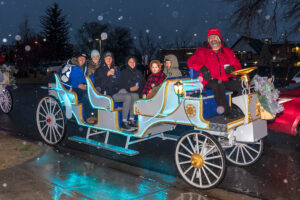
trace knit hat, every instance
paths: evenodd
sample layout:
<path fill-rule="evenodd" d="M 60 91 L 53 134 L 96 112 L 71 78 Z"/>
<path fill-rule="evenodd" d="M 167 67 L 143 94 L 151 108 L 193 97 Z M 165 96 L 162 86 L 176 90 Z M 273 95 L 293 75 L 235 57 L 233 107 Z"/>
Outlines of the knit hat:
<path fill-rule="evenodd" d="M 78 57 L 82 57 L 87 58 L 87 55 L 84 53 L 80 53 L 77 55 L 77 59 Z"/>
<path fill-rule="evenodd" d="M 218 28 L 211 28 L 213 29 L 208 29 L 207 32 L 207 38 L 212 35 L 217 35 L 221 40 L 221 36 L 220 31 Z"/>
<path fill-rule="evenodd" d="M 103 54 L 103 59 L 106 57 L 112 57 L 113 59 L 113 54 L 110 52 L 108 51 Z"/>
<path fill-rule="evenodd" d="M 91 51 L 91 58 L 95 56 L 99 56 L 100 58 L 100 54 L 98 50 L 95 49 Z"/>

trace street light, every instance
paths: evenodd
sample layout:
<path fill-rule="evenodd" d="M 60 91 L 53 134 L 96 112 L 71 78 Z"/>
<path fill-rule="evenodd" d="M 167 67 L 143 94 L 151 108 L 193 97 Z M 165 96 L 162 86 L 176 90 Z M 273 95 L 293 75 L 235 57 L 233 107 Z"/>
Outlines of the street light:
<path fill-rule="evenodd" d="M 99 38 L 96 38 L 97 41 L 99 41 L 99 51 L 101 55 L 101 42 L 102 40 L 106 40 L 107 38 L 107 33 L 106 32 L 102 32 L 100 36 L 100 40 Z"/>

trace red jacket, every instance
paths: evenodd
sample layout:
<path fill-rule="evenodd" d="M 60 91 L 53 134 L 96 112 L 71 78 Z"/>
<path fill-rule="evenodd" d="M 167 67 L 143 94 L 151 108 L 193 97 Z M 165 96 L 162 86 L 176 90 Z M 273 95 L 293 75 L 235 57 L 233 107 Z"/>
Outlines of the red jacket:
<path fill-rule="evenodd" d="M 212 79 L 216 79 L 224 81 L 228 81 L 228 78 L 234 76 L 225 73 L 224 65 L 229 64 L 227 65 L 234 66 L 236 71 L 237 70 L 241 69 L 241 65 L 239 61 L 232 50 L 231 49 L 227 47 L 223 47 L 217 52 L 209 48 L 206 48 L 202 47 L 198 49 L 197 49 L 192 56 L 188 59 L 187 63 L 188 67 L 192 68 L 197 71 L 200 72 L 200 76 L 202 76 L 202 74 L 200 70 L 202 66 L 206 66 L 210 72 L 211 73 L 211 77 Z M 204 80 L 203 83 L 204 85 L 208 82 Z"/>
<path fill-rule="evenodd" d="M 187 63 L 188 67 L 192 68 L 197 71 L 200 72 L 200 76 L 202 76 L 202 74 L 199 70 L 203 67 L 201 66 L 206 66 L 210 72 L 211 73 L 211 77 L 212 79 L 216 79 L 224 81 L 228 81 L 229 76 L 230 77 L 234 77 L 235 76 L 231 75 L 225 73 L 224 65 L 228 65 L 233 66 L 235 67 L 235 71 L 241 69 L 241 65 L 239 61 L 232 50 L 228 47 L 224 47 L 222 43 L 222 47 L 216 53 L 208 44 L 207 48 L 202 47 L 196 50 L 192 56 L 188 59 Z M 207 36 L 213 35 L 211 34 L 218 35 L 221 40 L 221 36 L 220 33 L 218 29 L 209 29 L 208 32 Z M 208 82 L 204 80 L 203 83 L 204 85 Z"/>

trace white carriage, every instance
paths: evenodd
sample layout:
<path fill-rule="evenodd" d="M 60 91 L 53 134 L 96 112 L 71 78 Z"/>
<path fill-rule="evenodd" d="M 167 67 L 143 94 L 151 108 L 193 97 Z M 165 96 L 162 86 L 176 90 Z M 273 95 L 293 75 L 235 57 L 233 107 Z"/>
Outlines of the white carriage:
<path fill-rule="evenodd" d="M 9 113 L 12 109 L 13 105 L 13 101 L 11 92 L 7 89 L 8 84 L 9 86 L 10 81 L 9 76 L 9 72 L 1 72 L 0 70 L 0 107 L 3 113 Z"/>
<path fill-rule="evenodd" d="M 226 168 L 226 159 L 232 163 L 241 166 L 247 166 L 258 160 L 262 153 L 263 147 L 262 138 L 267 135 L 267 128 L 266 121 L 261 120 L 257 96 L 248 85 L 248 81 L 244 82 L 243 96 L 232 97 L 232 92 L 226 93 L 231 106 L 235 106 L 240 115 L 236 120 L 226 120 L 217 113 L 217 107 L 211 90 L 202 90 L 202 85 L 197 79 L 183 78 L 168 79 L 164 81 L 156 95 L 150 99 L 140 99 L 135 102 L 134 110 L 138 120 L 138 128 L 132 132 L 125 132 L 120 129 L 121 116 L 122 108 L 117 106 L 111 97 L 98 93 L 95 89 L 91 80 L 87 77 L 87 90 L 91 105 L 97 110 L 98 122 L 94 125 L 87 124 L 83 119 L 82 107 L 75 92 L 67 90 L 62 84 L 59 76 L 55 74 L 55 84 L 50 84 L 49 91 L 49 96 L 42 98 L 38 105 L 36 114 L 37 126 L 43 140 L 49 144 L 54 145 L 60 142 L 65 135 L 66 119 L 74 118 L 79 126 L 87 127 L 86 137 L 69 136 L 68 139 L 76 142 L 90 145 L 130 156 L 138 155 L 139 151 L 128 148 L 133 144 L 153 138 L 169 139 L 177 142 L 175 153 L 175 160 L 178 171 L 185 181 L 196 188 L 205 189 L 214 187 L 222 181 Z M 110 144 L 109 134 L 117 134 L 126 137 L 126 142 L 123 147 Z M 166 132 L 174 129 L 179 124 L 193 127 L 193 129 L 182 134 L 178 135 L 166 134 Z M 104 141 L 97 141 L 92 138 L 98 134 L 105 134 Z M 240 75 L 248 74 L 253 69 L 236 72 Z"/>

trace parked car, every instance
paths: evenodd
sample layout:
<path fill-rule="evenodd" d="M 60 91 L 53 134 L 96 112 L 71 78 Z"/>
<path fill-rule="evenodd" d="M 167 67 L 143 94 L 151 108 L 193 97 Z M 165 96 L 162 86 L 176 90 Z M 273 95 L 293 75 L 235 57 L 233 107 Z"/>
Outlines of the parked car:
<path fill-rule="evenodd" d="M 278 114 L 275 120 L 271 122 L 268 123 L 268 128 L 276 131 L 289 134 L 294 136 L 298 135 L 299 137 L 300 133 L 300 82 L 290 85 L 283 89 L 280 89 L 280 97 L 278 97 L 282 99 L 285 98 L 288 100 L 292 100 L 288 102 L 283 104 L 284 110 L 281 114 Z"/>
<path fill-rule="evenodd" d="M 300 71 L 298 71 L 292 79 L 290 83 L 291 84 L 296 83 L 300 83 Z"/>

